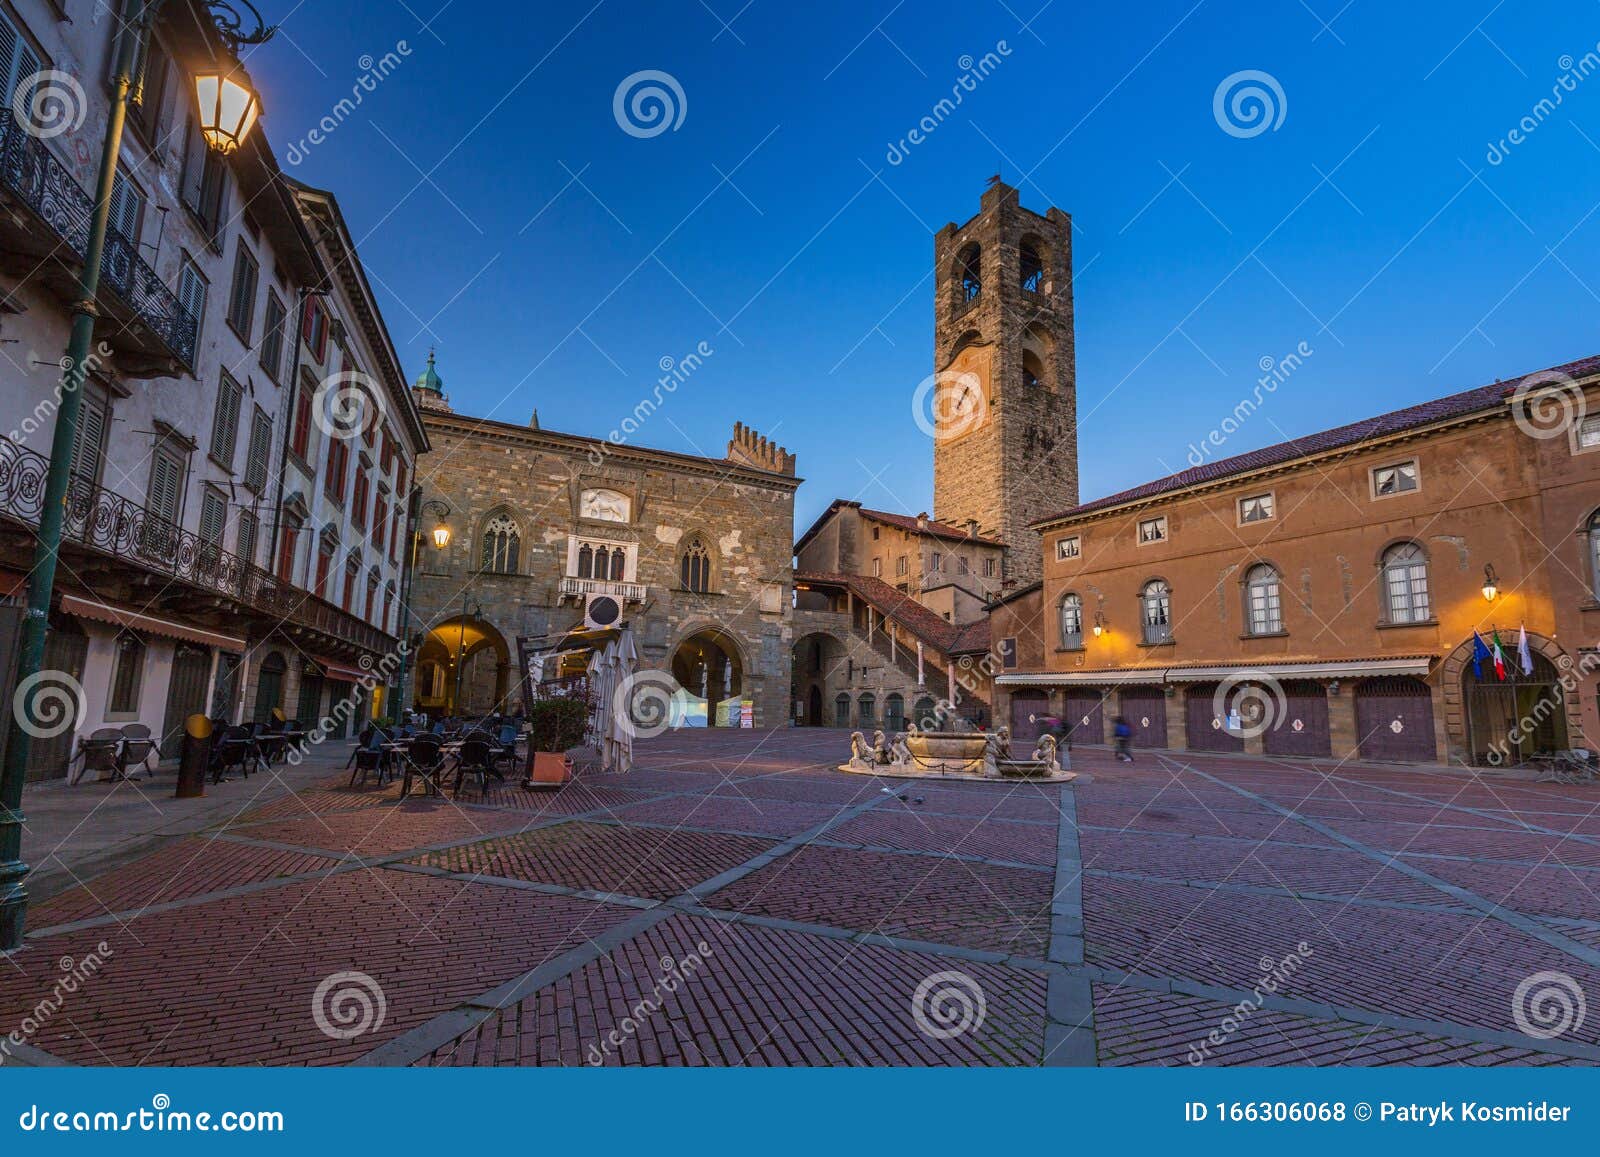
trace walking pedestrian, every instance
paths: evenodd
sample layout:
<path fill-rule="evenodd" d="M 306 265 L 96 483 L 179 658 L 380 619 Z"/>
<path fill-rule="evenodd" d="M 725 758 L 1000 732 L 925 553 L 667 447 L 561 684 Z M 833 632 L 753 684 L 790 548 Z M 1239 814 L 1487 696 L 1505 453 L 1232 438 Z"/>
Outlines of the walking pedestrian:
<path fill-rule="evenodd" d="M 1132 729 L 1124 717 L 1117 715 L 1114 720 L 1115 757 L 1120 761 L 1130 763 L 1134 761 L 1130 749 L 1131 743 Z"/>

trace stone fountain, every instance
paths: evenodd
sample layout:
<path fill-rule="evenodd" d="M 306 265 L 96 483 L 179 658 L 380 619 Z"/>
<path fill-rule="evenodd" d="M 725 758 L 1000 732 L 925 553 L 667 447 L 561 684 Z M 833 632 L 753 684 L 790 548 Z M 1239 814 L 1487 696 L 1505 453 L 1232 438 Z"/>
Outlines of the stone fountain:
<path fill-rule="evenodd" d="M 963 717 L 947 715 L 936 729 L 921 730 L 914 723 L 890 741 L 882 730 L 874 731 L 870 742 L 861 731 L 852 733 L 850 761 L 839 766 L 839 771 L 897 777 L 975 779 L 1019 778 L 1063 782 L 1074 778 L 1068 753 L 1059 752 L 1054 735 L 1043 735 L 1028 758 L 1014 758 L 1008 729 L 1003 726 L 987 733 Z"/>

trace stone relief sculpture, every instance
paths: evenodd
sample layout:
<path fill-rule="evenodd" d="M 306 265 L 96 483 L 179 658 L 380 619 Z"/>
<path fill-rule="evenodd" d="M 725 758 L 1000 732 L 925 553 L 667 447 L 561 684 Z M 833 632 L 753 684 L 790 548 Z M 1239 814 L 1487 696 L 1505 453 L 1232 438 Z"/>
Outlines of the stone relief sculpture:
<path fill-rule="evenodd" d="M 629 503 L 627 498 L 612 491 L 595 489 L 583 491 L 580 497 L 580 516 L 589 519 L 612 522 L 627 522 L 629 517 L 628 509 Z"/>

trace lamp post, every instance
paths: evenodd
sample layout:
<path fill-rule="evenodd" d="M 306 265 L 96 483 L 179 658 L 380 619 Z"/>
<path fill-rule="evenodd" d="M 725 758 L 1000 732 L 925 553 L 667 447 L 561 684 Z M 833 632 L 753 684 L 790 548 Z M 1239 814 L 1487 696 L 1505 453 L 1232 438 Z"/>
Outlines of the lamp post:
<path fill-rule="evenodd" d="M 409 500 L 408 523 L 411 529 L 411 540 L 408 564 L 404 579 L 400 628 L 401 640 L 400 660 L 396 685 L 396 695 L 399 700 L 398 710 L 392 715 L 396 722 L 402 719 L 406 701 L 412 616 L 411 609 L 411 591 L 422 539 L 421 516 L 425 513 L 432 513 L 438 518 L 431 534 L 435 548 L 441 552 L 448 547 L 452 536 L 451 527 L 443 520 L 452 512 L 446 504 L 437 500 L 422 501 L 420 485 L 412 489 Z"/>
<path fill-rule="evenodd" d="M 452 706 L 454 715 L 459 718 L 461 714 L 461 692 L 465 661 L 465 631 L 468 618 L 480 619 L 484 611 L 481 603 L 470 599 L 470 593 L 464 590 L 462 597 L 462 611 L 459 630 L 459 637 Z"/>
<path fill-rule="evenodd" d="M 118 38 L 106 132 L 95 188 L 95 202 L 72 317 L 32 566 L 16 671 L 18 688 L 40 672 L 42 664 L 84 381 L 98 310 L 96 301 L 119 153 L 130 93 L 140 84 L 144 42 L 165 0 L 132 0 L 128 7 L 125 34 Z M 29 869 L 21 860 L 22 790 L 32 737 L 20 718 L 25 712 L 14 702 L 3 768 L 0 772 L 0 952 L 21 946 L 27 902 L 23 881 Z M 260 115 L 259 98 L 246 82 L 234 58 L 223 68 L 206 69 L 194 76 L 201 132 L 210 146 L 226 154 L 238 148 Z M 254 16 L 256 28 L 246 33 L 239 9 L 225 0 L 203 0 L 231 57 L 241 44 L 260 44 L 274 34 L 247 0 L 237 0 Z"/>

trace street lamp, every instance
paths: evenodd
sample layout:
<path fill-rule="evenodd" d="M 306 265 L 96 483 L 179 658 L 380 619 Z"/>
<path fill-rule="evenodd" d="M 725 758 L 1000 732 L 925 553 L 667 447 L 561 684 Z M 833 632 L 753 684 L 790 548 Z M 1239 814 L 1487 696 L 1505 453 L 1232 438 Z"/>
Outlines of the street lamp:
<path fill-rule="evenodd" d="M 146 38 L 165 0 L 131 0 L 125 15 L 128 33 L 118 38 L 109 109 L 83 263 L 72 308 L 71 332 L 65 358 L 49 466 L 45 481 L 16 669 L 16 685 L 22 686 L 42 669 L 71 465 L 98 306 L 97 295 L 128 98 L 136 84 Z M 22 725 L 22 710 L 13 710 L 0 783 L 0 952 L 20 948 L 28 900 L 23 881 L 29 870 L 21 860 L 22 792 L 32 737 Z M 215 146 L 225 136 L 236 149 L 259 115 L 259 102 L 234 65 L 225 85 L 219 73 L 207 140 Z M 275 33 L 247 0 L 202 0 L 231 56 L 244 44 L 261 44 Z M 254 17 L 255 29 L 247 31 L 238 4 Z M 201 103 L 200 120 L 205 127 L 208 113 Z M 204 91 L 197 76 L 197 93 Z"/>
<path fill-rule="evenodd" d="M 481 603 L 470 599 L 467 591 L 463 591 L 462 602 L 462 613 L 460 623 L 458 649 L 456 664 L 454 695 L 451 705 L 456 716 L 460 716 L 462 682 L 465 662 L 465 632 L 468 618 L 477 619 L 482 618 L 483 608 Z"/>
<path fill-rule="evenodd" d="M 396 724 L 402 720 L 405 709 L 411 637 L 411 592 L 422 536 L 419 524 L 424 513 L 432 513 L 438 518 L 431 535 L 435 548 L 442 552 L 450 543 L 452 534 L 450 526 L 444 520 L 451 512 L 449 506 L 438 500 L 421 500 L 421 486 L 415 486 L 409 498 L 408 524 L 411 528 L 411 543 L 408 566 L 403 579 L 404 586 L 402 596 L 400 662 L 395 687 L 396 697 L 400 700 L 397 710 L 390 714 Z"/>
<path fill-rule="evenodd" d="M 1492 603 L 1498 595 L 1498 579 L 1492 564 L 1485 564 L 1482 592 L 1485 600 Z"/>
<path fill-rule="evenodd" d="M 195 83 L 201 133 L 210 147 L 225 156 L 235 152 L 260 116 L 260 98 L 236 70 L 197 72 Z"/>
<path fill-rule="evenodd" d="M 431 534 L 436 548 L 442 551 L 447 548 L 451 540 L 451 529 L 441 518 L 436 524 Z"/>
<path fill-rule="evenodd" d="M 1097 611 L 1092 629 L 1094 636 L 1098 638 L 1102 636 L 1108 627 L 1102 612 Z"/>

